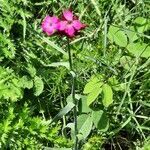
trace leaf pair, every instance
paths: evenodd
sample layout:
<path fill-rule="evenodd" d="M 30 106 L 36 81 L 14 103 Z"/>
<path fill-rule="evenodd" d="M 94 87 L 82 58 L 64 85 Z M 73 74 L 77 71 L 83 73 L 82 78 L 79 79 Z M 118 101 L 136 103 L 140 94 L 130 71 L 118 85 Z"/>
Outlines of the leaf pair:
<path fill-rule="evenodd" d="M 102 76 L 96 77 L 97 76 L 92 76 L 90 80 L 85 86 L 83 93 L 86 94 L 88 94 L 87 99 L 87 105 L 90 106 L 98 97 L 102 92 L 103 95 L 102 102 L 105 107 L 108 107 L 113 101 L 113 95 L 112 88 L 107 84 L 102 81 Z"/>
<path fill-rule="evenodd" d="M 85 140 L 91 132 L 91 131 L 93 127 L 93 123 L 97 129 L 102 132 L 106 132 L 108 130 L 109 126 L 109 122 L 108 118 L 106 114 L 103 110 L 99 110 L 101 111 L 93 111 L 89 114 L 82 114 L 78 116 L 77 123 L 78 131 L 78 135 L 77 135 L 79 140 Z M 76 138 L 74 136 L 74 123 L 70 123 L 64 128 L 69 128 L 71 129 L 71 133 L 72 139 Z"/>
<path fill-rule="evenodd" d="M 139 36 L 150 37 L 142 33 L 149 30 L 150 28 L 149 24 L 149 20 L 146 19 L 141 17 L 137 17 L 133 22 L 133 26 L 131 26 L 127 29 L 122 29 L 116 26 L 112 26 L 112 24 L 109 28 L 108 35 L 109 40 L 114 43 L 121 47 L 126 47 L 128 51 L 132 54 L 137 57 L 142 57 L 146 58 L 150 57 L 150 46 L 148 44 L 144 43 L 137 42 L 139 41 L 137 40 L 141 37 Z"/>
<path fill-rule="evenodd" d="M 90 133 L 92 129 L 93 125 L 94 123 L 94 125 L 98 130 L 102 132 L 106 132 L 108 130 L 109 126 L 109 121 L 106 113 L 104 112 L 106 111 L 100 110 L 98 111 L 93 111 L 89 114 L 83 114 L 78 117 L 78 126 L 79 138 L 81 139 L 85 139 Z"/>

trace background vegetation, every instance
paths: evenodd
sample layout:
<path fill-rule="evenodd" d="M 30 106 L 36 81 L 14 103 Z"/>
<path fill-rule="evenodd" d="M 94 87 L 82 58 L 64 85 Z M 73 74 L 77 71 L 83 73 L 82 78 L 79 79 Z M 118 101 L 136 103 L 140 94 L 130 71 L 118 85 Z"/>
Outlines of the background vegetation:
<path fill-rule="evenodd" d="M 63 0 L 0 0 L 0 100 L 0 149 L 48 149 L 64 148 L 66 150 L 73 146 L 74 135 L 72 106 L 70 95 L 71 79 L 68 69 L 67 42 L 65 37 L 56 36 L 48 37 L 40 30 L 41 22 L 47 14 L 51 15 L 55 14 L 59 16 L 64 9 L 71 8 L 87 26 L 83 32 L 70 41 L 74 66 L 77 76 L 76 87 L 76 98 L 78 101 L 78 111 L 79 149 L 88 150 L 110 149 L 119 150 L 150 150 L 150 102 L 150 44 L 150 1 L 148 0 Z"/>

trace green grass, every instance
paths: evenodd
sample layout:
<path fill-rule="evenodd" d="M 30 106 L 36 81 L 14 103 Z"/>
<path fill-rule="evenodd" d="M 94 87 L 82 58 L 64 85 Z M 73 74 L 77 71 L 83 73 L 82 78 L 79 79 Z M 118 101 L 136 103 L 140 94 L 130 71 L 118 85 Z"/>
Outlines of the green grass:
<path fill-rule="evenodd" d="M 80 19 L 80 20 L 88 26 L 78 35 L 70 41 L 70 46 L 72 55 L 74 71 L 76 74 L 75 96 L 78 102 L 77 123 L 79 136 L 78 149 L 89 150 L 110 150 L 149 150 L 150 144 L 150 105 L 149 101 L 150 97 L 150 34 L 150 2 L 145 0 L 73 0 L 62 0 L 58 1 L 54 0 L 37 1 L 33 0 L 16 0 L 12 1 L 8 0 L 0 0 L 0 99 L 0 149 L 34 149 L 63 148 L 65 149 L 73 147 L 74 139 L 74 117 L 71 104 L 72 100 L 70 96 L 71 92 L 71 79 L 69 67 L 67 48 L 67 41 L 66 37 L 56 35 L 49 37 L 41 31 L 41 23 L 44 17 L 48 14 L 61 16 L 62 10 L 66 9 L 70 7 Z"/>

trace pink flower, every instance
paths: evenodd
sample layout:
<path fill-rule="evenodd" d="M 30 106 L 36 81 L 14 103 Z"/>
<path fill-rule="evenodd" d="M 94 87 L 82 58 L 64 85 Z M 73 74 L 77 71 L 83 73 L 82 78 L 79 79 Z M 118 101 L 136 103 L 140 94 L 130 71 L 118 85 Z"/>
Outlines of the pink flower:
<path fill-rule="evenodd" d="M 49 34 L 49 36 L 53 34 L 57 31 L 58 27 L 58 25 L 59 19 L 55 16 L 49 17 L 51 16 L 46 16 L 43 21 L 41 27 L 44 33 L 45 32 L 48 36 Z"/>
<path fill-rule="evenodd" d="M 66 9 L 63 13 L 63 20 L 61 20 L 58 24 L 58 30 L 64 33 L 68 36 L 71 37 L 75 36 L 76 33 L 80 30 L 84 28 L 85 28 L 85 24 L 82 24 L 79 19 L 75 16 L 74 15 L 72 12 L 73 11 L 67 10 Z"/>

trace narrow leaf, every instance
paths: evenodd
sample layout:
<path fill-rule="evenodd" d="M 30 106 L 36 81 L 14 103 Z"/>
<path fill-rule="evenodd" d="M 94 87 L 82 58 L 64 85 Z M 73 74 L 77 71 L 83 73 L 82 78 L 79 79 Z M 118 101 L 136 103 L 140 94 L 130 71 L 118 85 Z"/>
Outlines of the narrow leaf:
<path fill-rule="evenodd" d="M 68 70 L 69 68 L 69 62 L 53 62 L 55 63 L 47 64 L 41 63 L 46 67 L 58 67 L 63 66 L 67 68 Z"/>
<path fill-rule="evenodd" d="M 92 4 L 93 4 L 98 15 L 101 16 L 101 13 L 98 7 L 99 5 L 98 6 L 98 1 L 92 0 L 91 0 Z"/>
<path fill-rule="evenodd" d="M 64 55 L 68 55 L 67 54 L 62 48 L 58 47 L 55 43 L 51 41 L 47 38 L 43 37 L 40 37 L 42 40 L 54 48 L 58 51 L 64 54 Z"/>
<path fill-rule="evenodd" d="M 52 122 L 56 121 L 57 120 L 68 113 L 70 111 L 71 111 L 74 106 L 75 106 L 74 103 L 70 102 L 56 115 L 53 119 Z"/>

